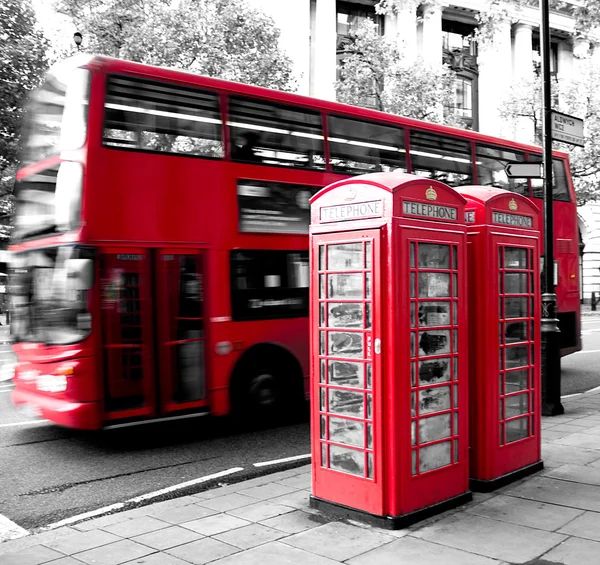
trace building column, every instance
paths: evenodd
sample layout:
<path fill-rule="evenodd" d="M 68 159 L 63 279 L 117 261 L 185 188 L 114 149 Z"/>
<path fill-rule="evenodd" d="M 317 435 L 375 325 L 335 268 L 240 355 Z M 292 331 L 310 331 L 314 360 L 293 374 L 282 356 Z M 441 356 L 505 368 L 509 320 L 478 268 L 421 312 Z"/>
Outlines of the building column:
<path fill-rule="evenodd" d="M 437 4 L 424 4 L 423 9 L 422 40 L 422 52 L 423 60 L 432 67 L 441 67 L 443 59 L 442 42 L 442 7 Z"/>
<path fill-rule="evenodd" d="M 479 69 L 479 128 L 482 133 L 509 138 L 513 137 L 512 127 L 501 118 L 499 112 L 499 106 L 509 93 L 512 83 L 511 28 L 509 22 L 503 22 L 497 28 L 492 39 L 479 45 L 478 63 Z"/>
<path fill-rule="evenodd" d="M 336 96 L 335 90 L 336 70 L 336 47 L 337 39 L 336 0 L 317 0 L 316 7 L 314 40 L 315 44 L 314 75 L 311 84 L 313 90 L 310 95 L 327 100 L 335 100 Z"/>
<path fill-rule="evenodd" d="M 518 23 L 514 27 L 514 36 L 512 60 L 513 62 L 513 83 L 516 85 L 523 85 L 527 88 L 533 88 L 535 76 L 533 62 L 533 50 L 532 35 L 533 29 L 530 25 Z M 532 143 L 535 139 L 535 130 L 533 120 L 527 117 L 523 117 L 516 120 L 514 138 L 518 141 L 524 143 Z"/>
<path fill-rule="evenodd" d="M 557 70 L 559 79 L 564 80 L 568 80 L 572 78 L 573 74 L 573 46 L 571 40 L 563 40 L 558 45 L 558 66 Z"/>
<path fill-rule="evenodd" d="M 418 55 L 417 42 L 417 6 L 418 2 L 415 0 L 406 0 L 398 8 L 398 13 L 392 16 L 386 16 L 385 26 L 385 34 L 388 34 L 396 40 L 398 49 L 402 57 L 407 63 L 411 63 L 415 61 Z M 388 30 L 388 20 L 390 25 Z"/>

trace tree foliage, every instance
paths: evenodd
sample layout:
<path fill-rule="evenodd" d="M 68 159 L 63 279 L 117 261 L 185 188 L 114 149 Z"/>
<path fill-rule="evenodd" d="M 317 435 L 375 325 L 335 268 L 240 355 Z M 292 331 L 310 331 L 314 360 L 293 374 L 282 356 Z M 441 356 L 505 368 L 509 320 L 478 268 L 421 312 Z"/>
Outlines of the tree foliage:
<path fill-rule="evenodd" d="M 248 5 L 245 0 L 182 0 L 175 2 L 164 0 L 56 0 L 56 6 L 59 11 L 71 17 L 84 37 L 84 49 L 89 52 L 150 64 L 177 68 L 214 77 L 284 90 L 295 90 L 290 59 L 278 47 L 280 32 L 270 17 Z"/>
<path fill-rule="evenodd" d="M 458 126 L 461 122 L 453 115 L 444 114 L 444 108 L 451 106 L 454 75 L 446 66 L 436 70 L 429 67 L 420 59 L 411 62 L 404 59 L 393 41 L 388 38 L 379 35 L 375 24 L 370 21 L 365 21 L 349 34 L 349 39 L 344 48 L 344 54 L 340 68 L 340 77 L 336 84 L 337 97 L 339 101 L 360 106 L 370 107 L 383 111 L 432 122 L 441 122 Z"/>
<path fill-rule="evenodd" d="M 19 135 L 24 103 L 28 92 L 38 85 L 47 67 L 46 55 L 47 43 L 43 35 L 37 28 L 35 14 L 28 0 L 3 0 L 0 4 L 0 72 L 0 125 L 0 240 L 6 239 L 11 231 L 6 216 L 12 214 L 14 207 L 12 192 L 19 150 Z"/>

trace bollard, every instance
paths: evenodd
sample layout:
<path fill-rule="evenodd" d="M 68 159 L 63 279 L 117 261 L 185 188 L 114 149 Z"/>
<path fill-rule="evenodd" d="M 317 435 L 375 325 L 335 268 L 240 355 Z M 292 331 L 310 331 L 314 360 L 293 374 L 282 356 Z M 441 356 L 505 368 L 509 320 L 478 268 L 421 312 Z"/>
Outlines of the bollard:
<path fill-rule="evenodd" d="M 592 311 L 596 311 L 596 309 L 597 301 L 595 292 L 592 292 L 591 297 L 591 309 Z"/>

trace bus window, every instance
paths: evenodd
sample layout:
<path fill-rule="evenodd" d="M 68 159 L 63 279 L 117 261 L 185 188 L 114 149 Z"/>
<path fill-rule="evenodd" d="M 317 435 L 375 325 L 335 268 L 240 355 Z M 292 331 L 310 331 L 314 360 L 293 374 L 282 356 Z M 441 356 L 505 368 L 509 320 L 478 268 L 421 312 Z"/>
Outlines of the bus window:
<path fill-rule="evenodd" d="M 233 321 L 304 317 L 308 316 L 309 261 L 307 251 L 235 250 L 230 253 L 232 317 Z"/>
<path fill-rule="evenodd" d="M 509 179 L 504 171 L 505 167 L 508 162 L 525 162 L 525 153 L 508 150 L 503 150 L 493 147 L 477 144 L 476 149 L 476 158 L 478 181 L 480 185 L 492 186 L 510 191 L 527 196 L 529 195 L 528 183 L 526 179 Z"/>
<path fill-rule="evenodd" d="M 328 129 L 331 165 L 334 171 L 352 174 L 387 171 L 398 169 L 406 171 L 406 154 L 404 146 L 404 130 L 399 127 L 393 127 L 352 119 L 333 116 L 329 116 Z"/>
<path fill-rule="evenodd" d="M 566 169 L 565 162 L 560 159 L 553 159 L 553 175 L 552 179 L 553 189 L 553 200 L 562 201 L 570 202 L 571 200 L 566 174 Z M 543 198 L 543 179 L 532 179 L 533 196 L 537 198 Z M 542 160 L 541 156 L 537 155 L 531 155 L 531 162 L 541 162 Z"/>
<path fill-rule="evenodd" d="M 229 122 L 232 159 L 238 161 L 325 170 L 322 126 L 320 113 L 298 107 L 276 104 L 255 99 L 232 96 L 229 100 Z"/>
<path fill-rule="evenodd" d="M 469 142 L 454 138 L 446 137 L 438 134 L 415 130 L 410 131 L 410 159 L 413 174 L 441 181 L 451 186 L 467 185 L 472 183 L 472 163 L 470 146 Z"/>
<path fill-rule="evenodd" d="M 223 157 L 223 146 L 221 136 L 221 120 L 217 94 L 194 88 L 131 77 L 113 75 L 108 78 L 105 106 L 103 144 L 110 147 L 181 154 L 217 158 Z"/>

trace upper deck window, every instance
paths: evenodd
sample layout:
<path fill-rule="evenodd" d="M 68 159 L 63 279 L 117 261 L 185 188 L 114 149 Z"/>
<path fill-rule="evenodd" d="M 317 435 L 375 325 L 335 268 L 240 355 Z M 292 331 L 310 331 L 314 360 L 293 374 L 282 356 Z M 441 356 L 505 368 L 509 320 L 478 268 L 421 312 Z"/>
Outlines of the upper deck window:
<path fill-rule="evenodd" d="M 31 93 L 25 108 L 23 132 L 23 151 L 21 157 L 21 166 L 30 164 L 58 154 L 62 151 L 76 149 L 84 144 L 86 137 L 90 79 L 90 72 L 84 69 L 78 68 L 64 71 L 58 70 L 54 73 L 49 73 L 43 85 Z"/>
<path fill-rule="evenodd" d="M 396 169 L 406 170 L 406 152 L 404 148 L 404 130 L 399 127 L 383 125 L 352 119 L 334 116 L 329 116 L 329 134 L 330 158 L 333 169 L 338 172 L 359 174 L 371 172 L 388 171 Z"/>
<path fill-rule="evenodd" d="M 254 163 L 325 170 L 325 165 L 321 117 L 319 113 L 302 108 L 283 105 L 256 99 L 231 96 L 229 102 L 229 123 L 231 142 L 231 155 L 233 160 Z"/>
<path fill-rule="evenodd" d="M 553 174 L 552 178 L 553 192 L 553 200 L 562 201 L 570 202 L 571 198 L 567 178 L 567 171 L 565 163 L 562 159 L 555 159 L 553 161 Z M 539 198 L 543 198 L 543 179 L 532 179 L 533 196 Z M 533 162 L 541 162 L 543 158 L 539 155 L 531 155 L 530 160 Z"/>
<path fill-rule="evenodd" d="M 526 179 L 510 178 L 506 175 L 505 168 L 508 162 L 525 162 L 525 154 L 522 152 L 503 149 L 478 144 L 476 149 L 478 182 L 482 185 L 492 186 L 527 196 L 529 192 L 528 184 Z"/>
<path fill-rule="evenodd" d="M 473 174 L 472 169 L 471 151 L 469 142 L 460 139 L 443 136 L 438 134 L 424 131 L 412 130 L 410 137 L 410 157 L 413 174 L 441 181 L 451 186 L 460 186 L 472 183 Z"/>
<path fill-rule="evenodd" d="M 113 147 L 218 158 L 223 157 L 223 151 L 221 119 L 217 94 L 190 87 L 125 76 L 109 76 L 106 93 L 103 141 L 104 145 Z"/>

